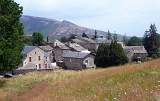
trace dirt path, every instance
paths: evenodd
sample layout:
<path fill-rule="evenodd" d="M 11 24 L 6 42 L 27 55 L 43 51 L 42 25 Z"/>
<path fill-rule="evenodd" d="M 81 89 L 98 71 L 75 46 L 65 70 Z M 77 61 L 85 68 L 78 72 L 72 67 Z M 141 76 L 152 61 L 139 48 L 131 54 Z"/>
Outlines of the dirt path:
<path fill-rule="evenodd" d="M 37 98 L 47 91 L 48 91 L 49 84 L 47 82 L 43 82 L 39 84 L 38 84 L 29 91 L 25 93 L 21 96 L 17 96 L 12 99 L 12 101 L 32 101 L 36 98 Z"/>

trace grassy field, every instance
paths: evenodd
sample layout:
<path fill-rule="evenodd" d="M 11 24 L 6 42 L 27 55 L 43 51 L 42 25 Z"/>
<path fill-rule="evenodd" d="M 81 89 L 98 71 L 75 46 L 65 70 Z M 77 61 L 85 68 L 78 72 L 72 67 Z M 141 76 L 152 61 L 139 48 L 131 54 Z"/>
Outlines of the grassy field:
<path fill-rule="evenodd" d="M 114 67 L 106 69 L 89 70 L 76 72 L 74 71 L 63 71 L 61 70 L 53 72 L 36 72 L 10 79 L 0 79 L 0 101 L 160 101 L 160 60 L 156 60 L 148 62 L 141 64 L 128 64 L 124 66 Z"/>

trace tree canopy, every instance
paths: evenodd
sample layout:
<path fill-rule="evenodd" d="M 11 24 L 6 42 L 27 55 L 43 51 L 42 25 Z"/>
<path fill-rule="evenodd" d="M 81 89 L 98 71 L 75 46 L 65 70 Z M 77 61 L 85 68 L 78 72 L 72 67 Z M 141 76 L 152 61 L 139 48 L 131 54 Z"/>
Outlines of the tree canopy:
<path fill-rule="evenodd" d="M 160 48 L 160 36 L 157 32 L 157 29 L 155 24 L 151 24 L 150 27 L 149 31 L 146 31 L 144 37 L 143 44 L 145 47 L 150 57 L 154 57 L 155 58 L 160 57 L 160 50 L 159 52 Z"/>
<path fill-rule="evenodd" d="M 130 38 L 127 45 L 130 46 L 141 46 L 142 44 L 142 39 L 135 36 L 134 36 Z"/>
<path fill-rule="evenodd" d="M 9 71 L 17 68 L 20 63 L 21 63 L 22 55 L 21 53 L 23 49 L 23 36 L 24 32 L 23 31 L 23 27 L 21 23 L 20 22 L 20 18 L 22 14 L 22 7 L 18 6 L 20 5 L 18 4 L 12 0 L 0 0 L 0 71 Z"/>
<path fill-rule="evenodd" d="M 42 34 L 38 32 L 34 32 L 32 36 L 32 41 L 33 45 L 41 46 L 43 44 L 44 40 L 43 39 L 43 35 Z"/>
<path fill-rule="evenodd" d="M 126 35 L 126 33 L 123 37 L 123 42 L 126 46 L 127 45 L 129 40 L 128 39 Z"/>
<path fill-rule="evenodd" d="M 116 42 L 112 42 L 110 46 L 110 65 L 113 66 L 118 65 L 122 65 L 128 62 L 128 59 L 121 45 L 119 44 L 115 41 Z"/>
<path fill-rule="evenodd" d="M 128 58 L 127 58 L 126 54 L 125 54 L 123 49 L 122 46 L 115 41 L 116 42 L 112 42 L 111 45 L 103 44 L 100 45 L 97 51 L 97 53 L 95 59 L 95 63 L 97 67 L 104 67 L 111 66 L 120 65 L 124 64 L 128 62 Z"/>
<path fill-rule="evenodd" d="M 106 44 L 101 44 L 98 48 L 98 50 L 96 54 L 95 61 L 96 66 L 100 67 L 104 67 L 109 66 L 109 58 L 110 50 L 110 46 Z"/>

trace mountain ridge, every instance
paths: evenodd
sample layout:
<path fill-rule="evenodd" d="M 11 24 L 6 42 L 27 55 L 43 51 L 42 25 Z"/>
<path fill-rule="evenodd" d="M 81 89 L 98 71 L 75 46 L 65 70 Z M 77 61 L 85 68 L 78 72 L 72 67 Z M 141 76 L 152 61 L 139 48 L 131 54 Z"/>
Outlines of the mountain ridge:
<path fill-rule="evenodd" d="M 26 35 L 32 35 L 33 32 L 39 32 L 43 33 L 44 38 L 45 37 L 49 36 L 50 38 L 52 37 L 56 38 L 60 38 L 64 36 L 68 37 L 69 36 L 72 34 L 79 35 L 79 36 L 83 34 L 81 33 L 86 33 L 88 36 L 93 37 L 93 36 L 95 32 L 95 30 L 96 30 L 99 35 L 105 35 L 107 32 L 90 28 L 83 27 L 66 20 L 58 21 L 58 20 L 46 18 L 40 17 L 31 16 L 27 15 L 23 15 L 20 20 L 23 23 L 24 27 L 24 31 Z M 122 35 L 117 35 L 121 38 L 119 39 L 122 39 Z"/>

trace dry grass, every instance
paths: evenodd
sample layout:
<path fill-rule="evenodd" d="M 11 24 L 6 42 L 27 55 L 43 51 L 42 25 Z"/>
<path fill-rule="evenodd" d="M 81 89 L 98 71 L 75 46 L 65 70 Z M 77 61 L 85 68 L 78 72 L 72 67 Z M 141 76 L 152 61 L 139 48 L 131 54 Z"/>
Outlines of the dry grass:
<path fill-rule="evenodd" d="M 30 73 L 24 76 L 18 77 L 8 80 L 0 80 L 0 101 L 6 101 L 4 100 L 13 101 L 68 101 L 122 101 L 155 101 L 159 99 L 160 95 L 160 60 L 156 60 L 141 64 L 128 64 L 124 66 L 114 67 L 106 69 L 89 70 L 76 72 L 74 71 L 67 71 L 45 72 L 38 72 Z"/>

